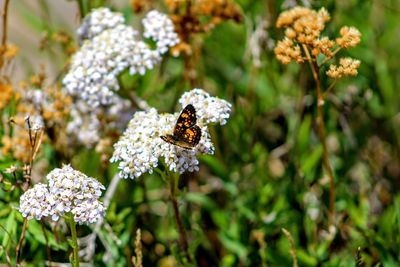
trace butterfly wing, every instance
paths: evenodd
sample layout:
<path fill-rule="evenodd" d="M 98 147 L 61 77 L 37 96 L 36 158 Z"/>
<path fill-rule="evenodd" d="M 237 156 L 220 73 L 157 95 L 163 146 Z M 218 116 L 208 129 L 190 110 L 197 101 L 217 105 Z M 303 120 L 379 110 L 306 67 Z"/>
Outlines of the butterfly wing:
<path fill-rule="evenodd" d="M 201 130 L 199 126 L 195 125 L 191 127 L 185 130 L 185 131 L 182 135 L 178 140 L 178 142 L 182 143 L 183 142 L 189 146 L 191 148 L 195 146 L 199 143 L 201 136 Z"/>
<path fill-rule="evenodd" d="M 189 104 L 182 111 L 179 116 L 175 126 L 174 128 L 173 135 L 177 137 L 179 137 L 183 135 L 188 128 L 190 128 L 196 124 L 197 120 L 196 115 L 196 111 L 193 105 Z"/>
<path fill-rule="evenodd" d="M 165 136 L 160 136 L 162 140 L 177 146 L 187 149 L 191 149 L 196 146 L 199 142 L 201 137 L 201 131 L 200 127 L 196 125 L 197 120 L 195 108 L 189 103 L 182 111 L 179 116 L 177 121 L 172 135 L 169 134 Z"/>

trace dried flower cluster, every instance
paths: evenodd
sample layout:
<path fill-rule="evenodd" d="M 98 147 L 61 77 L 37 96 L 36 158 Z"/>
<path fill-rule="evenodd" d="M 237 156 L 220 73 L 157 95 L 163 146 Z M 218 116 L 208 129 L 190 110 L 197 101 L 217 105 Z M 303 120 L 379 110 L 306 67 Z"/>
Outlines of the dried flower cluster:
<path fill-rule="evenodd" d="M 35 219 L 39 220 L 43 217 L 51 217 L 52 221 L 56 221 L 66 213 L 70 213 L 74 216 L 74 220 L 80 224 L 87 224 L 95 222 L 104 215 L 104 208 L 102 202 L 98 201 L 101 195 L 101 191 L 105 189 L 104 186 L 95 179 L 87 176 L 67 165 L 62 168 L 56 168 L 47 175 L 48 184 L 39 183 L 24 193 L 21 197 L 19 210 L 23 216 L 29 219 Z"/>
<path fill-rule="evenodd" d="M 171 114 L 160 114 L 153 108 L 147 111 L 136 112 L 127 129 L 121 138 L 114 146 L 115 150 L 111 162 L 119 162 L 120 176 L 126 178 L 136 178 L 147 172 L 152 172 L 155 167 L 157 167 L 159 158 L 163 158 L 165 165 L 172 171 L 182 173 L 185 171 L 193 172 L 198 170 L 198 162 L 196 155 L 201 153 L 214 154 L 214 148 L 209 135 L 207 124 L 217 122 L 224 125 L 229 117 L 231 106 L 227 101 L 213 97 L 201 89 L 196 89 L 184 94 L 179 101 L 183 107 L 190 103 L 195 107 L 198 120 L 198 124 L 202 131 L 202 135 L 199 144 L 191 150 L 186 149 L 173 145 L 162 140 L 160 136 L 172 133 L 179 113 Z"/>
<path fill-rule="evenodd" d="M 2 153 L 4 155 L 12 153 L 13 157 L 22 162 L 29 162 L 30 152 L 32 144 L 30 143 L 29 130 L 31 130 L 33 134 L 46 140 L 51 140 L 56 150 L 65 150 L 67 145 L 66 141 L 67 137 L 63 133 L 66 126 L 66 121 L 69 115 L 69 106 L 72 100 L 55 87 L 50 87 L 43 89 L 33 88 L 23 84 L 16 92 L 17 103 L 16 104 L 16 115 L 10 121 L 14 124 L 12 135 L 8 134 L 3 135 L 1 142 L 3 146 Z M 26 121 L 29 116 L 29 125 Z M 43 136 L 37 132 L 43 132 Z M 45 135 L 45 127 L 47 133 Z"/>
<path fill-rule="evenodd" d="M 0 81 L 0 110 L 1 110 L 8 104 L 11 99 L 13 95 L 13 89 L 12 85 L 5 81 Z"/>
<path fill-rule="evenodd" d="M 77 98 L 84 100 L 89 106 L 94 108 L 100 105 L 108 105 L 113 103 L 116 99 L 115 91 L 119 90 L 117 77 L 124 69 L 129 69 L 130 74 L 140 73 L 142 76 L 148 69 L 152 69 L 154 65 L 161 61 L 161 56 L 166 52 L 168 48 L 176 45 L 179 41 L 177 35 L 174 31 L 171 20 L 165 15 L 154 10 L 148 13 L 143 20 L 144 30 L 144 36 L 152 38 L 156 43 L 156 49 L 151 49 L 149 45 L 138 39 L 139 33 L 131 27 L 124 24 L 123 18 L 121 14 L 112 12 L 106 8 L 100 8 L 95 10 L 86 17 L 82 25 L 78 30 L 78 36 L 82 43 L 80 50 L 73 57 L 70 69 L 63 81 L 64 87 L 69 94 Z"/>
<path fill-rule="evenodd" d="M 331 59 L 340 49 L 354 47 L 360 43 L 361 34 L 355 27 L 342 27 L 340 31 L 340 37 L 333 41 L 327 37 L 322 37 L 321 34 L 325 27 L 325 25 L 330 19 L 329 13 L 322 7 L 318 12 L 304 7 L 295 7 L 282 13 L 277 20 L 276 25 L 279 28 L 286 28 L 285 33 L 285 38 L 278 43 L 275 49 L 275 53 L 278 60 L 284 64 L 289 64 L 292 60 L 302 64 L 305 60 L 312 61 L 316 61 L 317 57 L 321 55 L 325 56 L 325 61 Z M 332 65 L 327 74 L 333 78 L 339 78 L 345 75 L 355 75 L 359 66 L 359 61 L 355 60 L 349 62 L 349 58 L 342 61 L 345 65 L 341 64 L 342 68 L 336 67 Z"/>
<path fill-rule="evenodd" d="M 333 64 L 329 66 L 329 70 L 325 73 L 330 77 L 336 79 L 342 78 L 344 76 L 356 76 L 357 74 L 357 69 L 358 69 L 360 65 L 360 61 L 355 59 L 349 58 L 340 58 L 339 66 L 337 66 Z"/>
<path fill-rule="evenodd" d="M 336 42 L 340 47 L 345 48 L 354 47 L 358 45 L 360 43 L 361 39 L 361 33 L 356 28 L 352 27 L 345 26 L 341 28 L 340 33 L 341 37 L 337 38 L 336 41 Z"/>
<path fill-rule="evenodd" d="M 18 52 L 18 47 L 14 45 L 10 44 L 6 44 L 4 45 L 0 45 L 0 112 L 8 104 L 12 97 L 14 93 L 13 87 L 10 81 L 9 76 L 10 69 L 13 61 Z"/>
<path fill-rule="evenodd" d="M 235 4 L 233 0 L 217 0 L 187 1 L 163 0 L 169 9 L 173 23 L 181 41 L 181 42 L 171 50 L 174 55 L 178 55 L 182 53 L 187 54 L 191 54 L 193 53 L 190 41 L 192 34 L 209 32 L 211 30 L 220 23 L 227 20 L 233 20 L 237 22 L 241 22 L 242 18 L 239 6 Z M 150 7 L 152 1 L 146 0 L 131 0 L 132 7 L 135 12 L 139 12 Z"/>
<path fill-rule="evenodd" d="M 12 44 L 7 44 L 0 46 L 0 68 L 2 76 L 6 73 L 6 68 L 10 66 L 12 63 L 19 50 L 19 49 L 16 45 Z"/>

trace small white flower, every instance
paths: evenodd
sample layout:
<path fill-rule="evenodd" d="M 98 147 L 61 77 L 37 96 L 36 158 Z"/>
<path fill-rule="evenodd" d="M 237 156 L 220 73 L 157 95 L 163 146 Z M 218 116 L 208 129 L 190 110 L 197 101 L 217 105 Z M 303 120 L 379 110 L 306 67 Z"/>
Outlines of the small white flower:
<path fill-rule="evenodd" d="M 48 100 L 47 102 L 46 96 L 43 90 L 33 88 L 22 92 L 25 93 L 24 98 L 25 99 L 30 102 L 34 105 L 36 109 L 40 110 L 44 104 L 47 104 Z"/>
<path fill-rule="evenodd" d="M 87 148 L 91 148 L 99 142 L 102 137 L 101 133 L 112 131 L 122 132 L 129 120 L 132 113 L 131 108 L 132 110 L 131 103 L 127 100 L 115 96 L 112 104 L 106 107 L 102 106 L 93 109 L 86 104 L 86 102 L 79 100 L 72 104 L 70 112 L 71 118 L 67 125 L 67 131 L 71 137 L 73 137 L 77 143 L 82 144 Z M 101 123 L 100 118 L 106 123 Z"/>
<path fill-rule="evenodd" d="M 179 39 L 177 34 L 174 30 L 174 27 L 172 22 L 167 15 L 161 13 L 155 10 L 151 10 L 142 21 L 144 28 L 144 32 L 143 34 L 145 38 L 151 38 L 156 42 L 158 51 L 162 54 L 168 51 L 169 47 L 172 47 L 179 43 Z"/>
<path fill-rule="evenodd" d="M 107 8 L 99 8 L 94 10 L 88 15 L 84 19 L 81 26 L 78 28 L 77 33 L 79 41 L 82 42 L 86 39 L 91 39 L 95 36 L 107 29 L 111 29 L 116 27 L 116 26 L 124 23 L 124 19 L 122 14 L 117 12 L 112 12 Z"/>
<path fill-rule="evenodd" d="M 44 128 L 44 124 L 43 119 L 40 115 L 26 115 L 25 119 L 26 123 L 27 130 L 31 130 L 31 131 L 35 132 L 35 133 Z"/>
<path fill-rule="evenodd" d="M 47 185 L 39 183 L 32 188 L 26 191 L 20 198 L 20 204 L 19 211 L 21 212 L 22 216 L 31 219 L 36 218 L 34 219 L 39 220 L 43 217 L 48 217 L 51 211 L 51 205 L 46 197 L 50 194 L 47 188 Z"/>
<path fill-rule="evenodd" d="M 183 94 L 179 100 L 179 103 L 184 107 L 189 104 L 191 104 L 195 107 L 197 116 L 200 124 L 218 123 L 224 125 L 229 117 L 232 105 L 228 102 L 222 99 L 216 97 L 212 97 L 205 91 L 197 88 Z"/>
<path fill-rule="evenodd" d="M 98 199 L 101 195 L 101 191 L 105 189 L 103 185 L 95 179 L 87 176 L 67 165 L 62 168 L 57 168 L 50 172 L 46 177 L 48 181 L 48 185 L 42 184 L 37 184 L 22 195 L 20 199 L 20 206 L 19 210 L 23 216 L 29 219 L 35 218 L 39 220 L 43 217 L 51 217 L 52 220 L 57 221 L 60 217 L 69 212 L 73 214 L 75 221 L 81 224 L 85 223 L 89 224 L 94 222 L 104 215 L 104 209 L 103 205 Z"/>
<path fill-rule="evenodd" d="M 81 202 L 76 204 L 72 211 L 71 211 L 74 216 L 74 220 L 80 224 L 89 223 L 93 223 L 97 221 L 99 217 L 104 215 L 105 211 L 104 207 L 102 203 L 96 199 L 92 200 L 84 200 Z"/>
<path fill-rule="evenodd" d="M 197 98 L 192 99 L 192 104 L 195 105 L 198 120 L 198 124 L 201 129 L 202 135 L 198 144 L 192 149 L 185 149 L 175 145 L 163 141 L 160 137 L 172 133 L 178 117 L 180 113 L 170 114 L 158 114 L 157 110 L 153 108 L 147 111 L 136 112 L 123 135 L 118 142 L 114 145 L 115 150 L 110 162 L 119 162 L 120 176 L 124 178 L 136 178 L 147 172 L 152 173 L 153 169 L 157 167 L 159 158 L 162 158 L 167 167 L 172 171 L 182 173 L 186 171 L 192 172 L 200 170 L 198 166 L 199 162 L 196 156 L 199 154 L 214 154 L 214 148 L 208 130 L 207 124 L 211 122 L 216 122 L 225 123 L 229 116 L 230 108 L 230 104 L 223 100 L 216 98 L 210 96 L 201 89 L 195 89 L 191 94 Z M 186 102 L 186 96 L 184 98 L 181 103 Z"/>
<path fill-rule="evenodd" d="M 37 132 L 42 129 L 44 128 L 44 124 L 43 119 L 41 116 L 37 115 L 30 117 L 30 123 L 31 129 L 33 132 Z"/>

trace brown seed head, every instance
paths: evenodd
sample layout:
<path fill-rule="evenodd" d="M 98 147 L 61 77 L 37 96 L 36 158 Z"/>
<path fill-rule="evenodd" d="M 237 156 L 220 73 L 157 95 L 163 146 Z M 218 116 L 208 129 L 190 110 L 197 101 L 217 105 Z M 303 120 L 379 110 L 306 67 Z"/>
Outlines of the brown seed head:
<path fill-rule="evenodd" d="M 300 46 L 299 45 L 295 45 L 293 41 L 288 38 L 283 39 L 285 40 L 279 41 L 275 49 L 274 50 L 275 53 L 277 58 L 281 63 L 286 64 L 290 63 L 293 60 L 297 62 L 297 63 L 301 63 L 303 62 L 303 58 L 301 54 Z"/>
<path fill-rule="evenodd" d="M 341 58 L 339 64 L 340 62 L 339 66 L 333 64 L 329 66 L 329 70 L 325 73 L 330 77 L 335 79 L 339 79 L 345 76 L 356 76 L 358 72 L 357 71 L 360 65 L 360 61 L 355 59 L 349 58 Z"/>
<path fill-rule="evenodd" d="M 345 26 L 341 28 L 340 33 L 341 37 L 337 38 L 336 40 L 337 44 L 343 48 L 355 47 L 356 46 L 360 43 L 361 35 L 361 34 L 357 28 Z"/>

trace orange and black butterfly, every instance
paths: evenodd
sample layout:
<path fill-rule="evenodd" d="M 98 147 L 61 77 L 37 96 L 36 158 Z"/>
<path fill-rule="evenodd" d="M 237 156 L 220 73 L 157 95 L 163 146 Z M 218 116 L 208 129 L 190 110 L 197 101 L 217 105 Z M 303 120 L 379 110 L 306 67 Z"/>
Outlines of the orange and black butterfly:
<path fill-rule="evenodd" d="M 173 134 L 168 134 L 164 136 L 160 136 L 162 140 L 177 146 L 187 149 L 191 149 L 196 146 L 199 142 L 201 137 L 201 131 L 200 127 L 196 123 L 197 120 L 196 115 L 196 111 L 193 105 L 189 104 L 181 112 L 174 128 Z"/>

